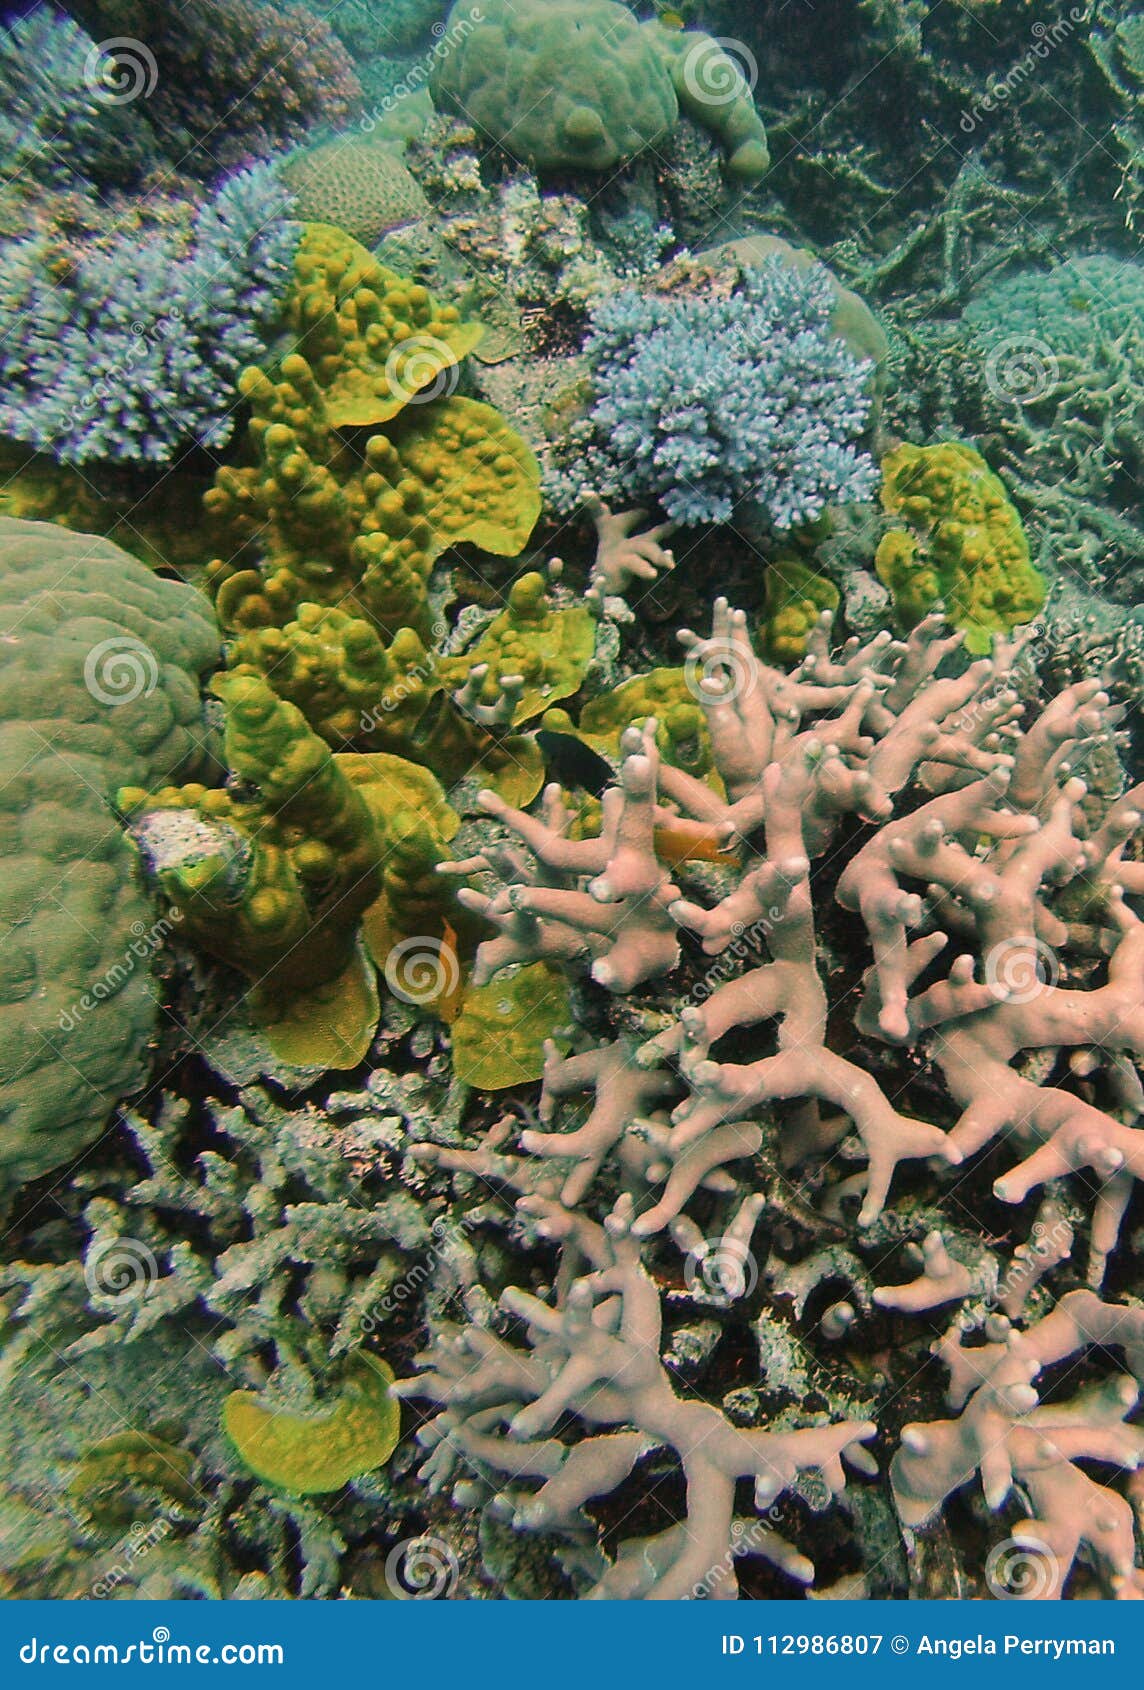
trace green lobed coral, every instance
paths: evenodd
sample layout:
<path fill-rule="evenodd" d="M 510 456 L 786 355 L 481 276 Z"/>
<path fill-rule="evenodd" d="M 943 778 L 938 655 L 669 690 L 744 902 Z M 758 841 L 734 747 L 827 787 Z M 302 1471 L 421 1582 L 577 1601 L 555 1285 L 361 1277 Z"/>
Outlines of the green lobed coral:
<path fill-rule="evenodd" d="M 765 174 L 769 160 L 764 127 L 754 105 L 750 83 L 719 41 L 698 31 L 675 31 L 654 20 L 641 24 L 626 6 L 606 0 L 490 0 L 474 25 L 468 0 L 457 0 L 441 38 L 447 49 L 437 57 L 429 88 L 438 109 L 456 112 L 516 158 L 542 175 L 568 170 L 607 171 L 663 141 L 678 123 L 680 109 L 713 132 L 728 150 L 727 173 L 749 185 Z"/>
<path fill-rule="evenodd" d="M 296 707 L 278 698 L 262 678 L 231 673 L 217 678 L 213 688 L 226 707 L 225 757 L 232 774 L 232 788 L 167 787 L 151 794 L 133 787 L 119 793 L 161 889 L 182 914 L 186 931 L 204 948 L 248 976 L 258 996 L 272 1003 L 338 979 L 353 962 L 360 917 L 380 892 L 380 841 L 370 809 Z"/>
<path fill-rule="evenodd" d="M 436 308 L 425 289 L 402 282 L 342 232 L 311 225 L 302 239 L 287 317 L 296 346 L 274 370 L 247 369 L 239 385 L 252 410 L 247 463 L 222 467 L 204 501 L 217 543 L 227 551 L 210 569 L 221 621 L 230 630 L 285 624 L 303 603 L 350 606 L 390 637 L 406 626 L 424 635 L 428 625 L 427 581 L 433 562 L 448 545 L 467 542 L 503 556 L 520 552 L 539 514 L 539 469 L 527 445 L 492 407 L 455 394 L 455 365 L 480 337 L 479 325 L 462 324 L 451 307 Z M 363 439 L 356 430 L 387 425 Z"/>
<path fill-rule="evenodd" d="M 903 519 L 907 526 L 891 528 L 880 541 L 874 562 L 879 577 L 891 593 L 896 614 L 904 627 L 913 627 L 940 603 L 953 626 L 965 630 L 967 650 L 979 654 L 989 651 L 993 637 L 1033 618 L 1045 601 L 1045 582 L 1031 561 L 1022 523 L 1002 484 L 977 452 L 962 444 L 949 442 L 927 447 L 900 445 L 883 459 L 882 503 L 886 511 Z"/>
<path fill-rule="evenodd" d="M 0 517 L 0 619 L 4 648 L 0 703 L 0 1120 L 0 1180 L 13 1186 L 62 1164 L 92 1142 L 119 1098 L 144 1080 L 158 1004 L 150 967 L 167 931 L 137 875 L 136 855 L 111 805 L 123 781 L 157 782 L 210 763 L 199 681 L 217 660 L 219 640 L 210 608 L 191 588 L 162 579 L 105 539 Z"/>

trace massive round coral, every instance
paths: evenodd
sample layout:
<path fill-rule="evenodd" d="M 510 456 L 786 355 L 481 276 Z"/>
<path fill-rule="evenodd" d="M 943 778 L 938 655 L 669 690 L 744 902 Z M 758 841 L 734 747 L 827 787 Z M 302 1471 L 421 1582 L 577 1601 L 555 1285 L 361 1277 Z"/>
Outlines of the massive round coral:
<path fill-rule="evenodd" d="M 207 736 L 200 703 L 199 677 L 218 659 L 218 637 L 208 604 L 189 587 L 162 580 L 110 542 L 43 524 L 0 518 L 0 635 L 4 648 L 0 711 L 0 1185 L 13 1187 L 70 1159 L 95 1137 L 118 1098 L 144 1078 L 157 1006 L 149 965 L 167 930 L 137 881 L 135 855 L 109 802 L 122 781 L 153 782 L 202 763 Z"/>

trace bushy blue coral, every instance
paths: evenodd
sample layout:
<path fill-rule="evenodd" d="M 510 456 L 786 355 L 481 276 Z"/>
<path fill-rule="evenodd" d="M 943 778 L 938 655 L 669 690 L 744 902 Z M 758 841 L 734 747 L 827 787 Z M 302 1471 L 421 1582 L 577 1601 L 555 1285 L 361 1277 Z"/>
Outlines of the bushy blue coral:
<path fill-rule="evenodd" d="M 745 273 L 739 290 L 725 298 L 675 298 L 624 292 L 598 308 L 587 345 L 596 396 L 591 416 L 595 437 L 586 450 L 590 477 L 604 495 L 657 500 L 669 517 L 683 524 L 728 521 L 739 504 L 752 504 L 780 531 L 814 520 L 829 503 L 858 501 L 872 496 L 878 482 L 874 461 L 854 444 L 869 421 L 872 365 L 855 357 L 832 330 L 831 317 L 837 302 L 827 270 L 818 265 L 803 271 L 770 259 Z"/>
<path fill-rule="evenodd" d="M 54 278 L 51 241 L 43 235 L 5 244 L 0 251 L 0 433 L 69 463 L 94 460 L 161 463 L 193 445 L 220 447 L 233 432 L 237 374 L 263 355 L 275 312 L 288 284 L 299 228 L 288 220 L 289 196 L 267 167 L 258 166 L 226 180 L 195 214 L 189 234 L 124 235 L 80 253 L 60 280 Z"/>
<path fill-rule="evenodd" d="M 80 178 L 105 187 L 126 185 L 145 169 L 156 139 L 139 102 L 119 102 L 102 79 L 107 69 L 93 40 L 70 18 L 42 4 L 0 31 L 0 180 L 24 180 L 63 187 Z"/>

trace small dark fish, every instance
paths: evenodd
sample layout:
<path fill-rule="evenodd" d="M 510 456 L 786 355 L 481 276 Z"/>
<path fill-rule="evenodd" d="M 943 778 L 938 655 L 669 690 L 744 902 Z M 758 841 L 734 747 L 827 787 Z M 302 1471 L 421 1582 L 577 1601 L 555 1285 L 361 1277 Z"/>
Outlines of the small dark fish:
<path fill-rule="evenodd" d="M 541 729 L 536 732 L 536 739 L 543 755 L 549 779 L 569 788 L 579 788 L 597 798 L 602 796 L 605 790 L 616 783 L 616 773 L 609 763 L 582 740 L 572 735 L 552 730 Z"/>

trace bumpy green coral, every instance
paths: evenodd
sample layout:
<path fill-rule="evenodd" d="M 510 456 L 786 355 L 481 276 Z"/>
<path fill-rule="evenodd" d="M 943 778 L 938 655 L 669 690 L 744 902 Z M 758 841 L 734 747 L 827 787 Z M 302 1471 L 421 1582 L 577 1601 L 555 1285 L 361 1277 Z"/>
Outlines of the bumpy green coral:
<path fill-rule="evenodd" d="M 416 180 L 402 162 L 395 147 L 380 144 L 377 140 L 349 134 L 296 151 L 279 171 L 291 191 L 293 215 L 310 224 L 334 225 L 371 249 L 393 231 L 428 217 L 430 206 Z"/>
<path fill-rule="evenodd" d="M 1034 617 L 1045 601 L 1045 582 L 1033 565 L 1020 519 L 1003 486 L 976 451 L 956 442 L 927 447 L 899 446 L 883 460 L 882 504 L 887 511 L 903 518 L 909 527 L 890 529 L 880 543 L 874 560 L 879 577 L 891 592 L 896 613 L 904 626 L 911 627 L 941 601 L 953 626 L 966 630 L 966 649 L 979 654 L 989 651 L 994 636 Z"/>
<path fill-rule="evenodd" d="M 409 628 L 400 629 L 387 647 L 369 621 L 336 608 L 305 604 L 287 626 L 249 630 L 235 640 L 231 653 L 232 671 L 270 678 L 275 693 L 298 707 L 312 728 L 335 750 L 353 748 L 405 758 L 433 769 L 448 786 L 470 773 L 514 803 L 529 802 L 542 783 L 541 761 L 535 745 L 513 732 L 491 732 L 460 712 L 446 686 L 448 665 Z M 487 683 L 491 687 L 498 676 L 511 674 L 510 658 L 493 653 Z M 560 647 L 559 621 L 550 628 L 555 646 Z M 471 661 L 457 663 L 457 672 L 467 674 Z"/>
<path fill-rule="evenodd" d="M 286 321 L 323 394 L 326 418 L 334 428 L 372 426 L 386 422 L 427 389 L 442 392 L 442 379 L 479 341 L 484 331 L 479 323 L 462 323 L 454 306 L 438 306 L 424 287 L 404 280 L 380 264 L 343 229 L 317 222 L 306 225 L 294 262 L 294 283 L 286 302 Z"/>
<path fill-rule="evenodd" d="M 544 1043 L 571 1023 L 572 1016 L 567 977 L 544 963 L 536 963 L 469 991 L 453 1031 L 453 1062 L 456 1078 L 485 1090 L 496 1090 L 537 1080 L 544 1071 Z"/>
<path fill-rule="evenodd" d="M 200 700 L 200 678 L 217 660 L 219 641 L 209 606 L 191 588 L 163 580 L 109 542 L 49 525 L 0 518 L 0 629 L 4 651 L 0 695 L 0 1187 L 13 1186 L 64 1163 L 95 1138 L 116 1101 L 145 1078 L 158 998 L 149 967 L 167 930 L 137 876 L 135 854 L 111 807 L 115 790 L 124 781 L 153 783 L 203 764 L 207 735 Z"/>
<path fill-rule="evenodd" d="M 480 695 L 485 703 L 495 704 L 505 676 L 516 677 L 521 683 L 514 693 L 513 723 L 518 725 L 533 719 L 550 704 L 578 692 L 594 652 L 596 621 L 585 606 L 556 611 L 550 603 L 544 576 L 533 571 L 516 582 L 510 590 L 506 608 L 487 625 L 477 643 L 459 657 L 440 659 L 438 669 L 447 684 L 461 686 L 475 666 L 487 669 Z"/>
<path fill-rule="evenodd" d="M 391 637 L 404 627 L 428 632 L 426 583 L 433 561 L 447 545 L 468 542 L 503 556 L 521 550 L 539 514 L 539 469 L 528 447 L 492 407 L 453 394 L 453 367 L 480 332 L 433 306 L 424 290 L 399 281 L 338 230 L 310 231 L 303 242 L 289 315 L 298 346 L 274 371 L 246 370 L 239 384 L 252 409 L 247 465 L 222 467 L 204 502 L 218 542 L 227 552 L 210 570 L 221 620 L 230 629 L 284 625 L 303 603 L 350 606 Z M 362 439 L 354 430 L 383 422 L 387 429 Z"/>
<path fill-rule="evenodd" d="M 839 590 L 830 579 L 800 558 L 784 557 L 773 560 L 768 566 L 764 581 L 765 601 L 762 632 L 765 653 L 773 662 L 796 663 L 804 654 L 809 633 L 824 610 L 836 611 L 840 602 Z"/>
<path fill-rule="evenodd" d="M 636 676 L 585 705 L 576 728 L 564 712 L 551 711 L 545 718 L 545 726 L 557 731 L 574 732 L 613 763 L 619 761 L 621 736 L 631 724 L 641 725 L 650 717 L 657 719 L 657 747 L 666 761 L 702 778 L 712 770 L 710 734 L 696 695 L 697 685 L 693 677 L 690 687 L 685 669 L 677 667 L 660 667 Z"/>
<path fill-rule="evenodd" d="M 678 123 L 680 109 L 714 133 L 728 150 L 727 171 L 738 180 L 752 184 L 765 173 L 769 160 L 764 128 L 743 73 L 718 40 L 699 31 L 678 31 L 653 20 L 640 24 L 627 7 L 612 0 L 489 0 L 476 15 L 465 0 L 457 0 L 442 36 L 446 50 L 437 57 L 430 88 L 438 108 L 456 112 L 538 174 L 572 170 L 602 171 L 631 159 L 666 136 Z"/>
<path fill-rule="evenodd" d="M 325 742 L 310 730 L 297 708 L 277 698 L 263 679 L 231 673 L 216 680 L 213 687 L 226 706 L 226 759 L 234 777 L 231 789 L 208 790 L 199 785 L 165 788 L 151 795 L 137 789 L 123 790 L 119 801 L 134 818 L 135 832 L 168 899 L 182 911 L 187 932 L 204 948 L 248 976 L 260 997 L 272 1003 L 339 978 L 352 963 L 360 918 L 380 891 L 380 840 L 369 807 L 341 770 Z"/>
<path fill-rule="evenodd" d="M 765 129 L 753 102 L 752 91 L 741 70 L 719 40 L 697 31 L 677 31 L 651 21 L 644 25 L 667 62 L 681 109 L 698 123 L 711 130 L 727 151 L 726 170 L 731 177 L 749 185 L 763 178 L 770 162 Z"/>

